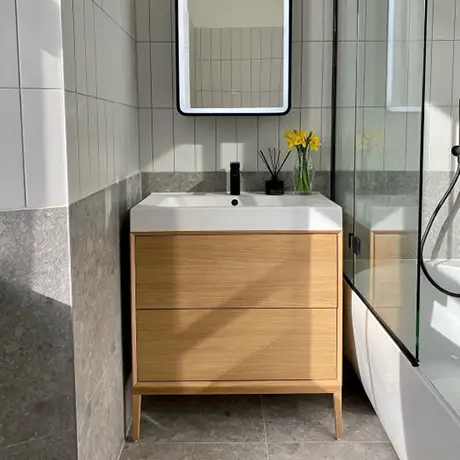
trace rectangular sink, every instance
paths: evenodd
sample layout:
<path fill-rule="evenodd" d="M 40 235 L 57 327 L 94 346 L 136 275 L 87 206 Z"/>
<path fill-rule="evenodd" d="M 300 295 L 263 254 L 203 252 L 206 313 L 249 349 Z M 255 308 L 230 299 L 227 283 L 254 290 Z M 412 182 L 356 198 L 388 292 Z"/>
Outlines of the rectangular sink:
<path fill-rule="evenodd" d="M 340 207 L 319 193 L 310 195 L 302 195 L 288 194 L 281 196 L 271 196 L 255 193 L 246 193 L 239 196 L 215 193 L 207 194 L 170 193 L 166 194 L 152 194 L 131 210 L 131 232 L 199 231 L 300 231 L 340 231 L 342 227 L 342 211 Z"/>

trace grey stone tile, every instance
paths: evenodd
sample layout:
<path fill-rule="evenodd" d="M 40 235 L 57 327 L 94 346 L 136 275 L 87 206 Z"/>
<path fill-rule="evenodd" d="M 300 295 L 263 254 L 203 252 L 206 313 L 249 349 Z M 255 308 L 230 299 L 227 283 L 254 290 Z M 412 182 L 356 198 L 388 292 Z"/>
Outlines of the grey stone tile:
<path fill-rule="evenodd" d="M 153 173 L 151 172 L 142 172 L 141 175 L 141 198 L 144 199 L 151 193 L 152 193 L 151 190 L 153 186 L 150 181 L 153 180 Z"/>
<path fill-rule="evenodd" d="M 136 205 L 142 198 L 142 179 L 141 174 L 136 174 L 126 179 L 126 199 L 127 209 L 129 209 Z"/>
<path fill-rule="evenodd" d="M 268 442 L 295 442 L 328 441 L 335 439 L 335 432 L 332 401 L 332 395 L 285 395 L 281 396 L 263 396 L 264 412 Z M 379 420 L 372 407 L 364 394 L 358 391 L 345 391 L 343 405 L 344 441 L 389 441 Z"/>
<path fill-rule="evenodd" d="M 0 212 L 0 278 L 11 284 L 23 286 L 52 299 L 70 305 L 70 280 L 68 241 L 67 208 L 49 208 Z"/>
<path fill-rule="evenodd" d="M 123 385 L 121 371 L 121 353 L 115 353 L 109 360 L 106 367 L 106 372 L 103 376 L 87 408 L 80 418 L 81 423 L 78 428 L 78 449 L 79 459 L 103 460 L 117 458 L 124 443 L 125 436 L 123 410 Z"/>
<path fill-rule="evenodd" d="M 128 445 L 119 460 L 223 460 L 266 460 L 266 449 L 264 443 L 240 443 L 234 444 L 230 443 L 224 444 L 204 444 L 182 443 L 152 444 L 146 445 L 141 443 Z"/>
<path fill-rule="evenodd" d="M 349 443 L 337 442 L 335 443 L 311 443 L 303 444 L 299 443 L 287 444 L 269 444 L 269 460 L 303 460 L 307 459 L 312 460 L 399 460 L 390 443 Z"/>
<path fill-rule="evenodd" d="M 156 442 L 160 441 L 189 442 L 263 442 L 265 438 L 260 396 L 180 396 L 178 397 L 144 397 L 141 430 L 142 438 L 147 441 Z"/>
<path fill-rule="evenodd" d="M 73 430 L 53 436 L 32 440 L 28 442 L 2 449 L 0 447 L 0 460 L 77 460 L 76 439 L 76 434 Z"/>
<path fill-rule="evenodd" d="M 217 172 L 198 172 L 194 173 L 180 172 L 165 172 L 143 173 L 142 178 L 142 189 L 144 194 L 167 192 L 225 192 L 227 179 L 225 171 L 219 171 Z"/>
<path fill-rule="evenodd" d="M 182 172 L 162 172 L 150 173 L 146 172 L 142 173 L 142 193 L 143 199 L 151 193 L 182 192 L 224 192 L 228 190 L 228 174 L 224 171 L 211 172 L 190 173 Z M 265 172 L 248 172 L 244 171 L 241 175 L 241 190 L 249 192 L 261 192 L 265 190 L 265 181 L 269 178 L 269 174 Z M 330 182 L 330 173 L 326 171 L 317 171 L 314 190 L 329 196 L 330 192 L 329 186 Z M 285 181 L 285 191 L 293 191 L 294 184 L 292 172 L 287 171 L 280 174 L 280 179 Z"/>
<path fill-rule="evenodd" d="M 48 437 L 64 431 L 75 432 L 73 347 L 70 297 L 67 211 L 61 207 L 39 210 L 26 210 L 0 213 L 0 417 L 0 449 L 44 437 Z M 33 447 L 38 455 L 39 447 Z"/>
<path fill-rule="evenodd" d="M 72 284 L 73 298 L 73 325 L 74 335 L 77 414 L 83 414 L 89 403 L 104 372 L 104 364 L 121 342 L 120 320 L 121 314 L 120 283 L 120 257 L 119 224 L 117 185 L 110 189 L 96 193 L 70 206 L 69 212 Z"/>
<path fill-rule="evenodd" d="M 460 225 L 460 183 L 454 189 L 450 197 L 441 210 L 436 220 L 428 237 L 424 253 L 425 258 L 440 259 L 460 259 L 460 236 L 457 230 Z M 422 211 L 423 225 L 424 230 L 435 208 L 450 185 L 453 176 L 452 172 L 439 172 L 425 172 L 423 187 L 423 207 Z"/>
<path fill-rule="evenodd" d="M 137 174 L 106 189 L 102 190 L 71 205 L 69 211 L 73 306 L 73 328 L 74 332 L 76 405 L 79 448 L 80 457 L 94 460 L 117 457 L 126 431 L 125 424 L 124 389 L 130 373 L 130 305 L 129 224 L 129 209 L 141 200 L 141 175 Z"/>

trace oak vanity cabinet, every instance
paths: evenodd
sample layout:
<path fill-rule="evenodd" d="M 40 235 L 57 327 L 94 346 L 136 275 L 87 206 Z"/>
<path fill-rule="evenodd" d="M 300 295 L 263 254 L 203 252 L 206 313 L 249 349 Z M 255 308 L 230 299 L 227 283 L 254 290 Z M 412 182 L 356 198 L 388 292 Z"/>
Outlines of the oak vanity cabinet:
<path fill-rule="evenodd" d="M 342 337 L 342 231 L 319 232 L 305 231 L 233 232 L 131 232 L 133 386 L 134 420 L 132 437 L 139 440 L 141 400 L 143 394 L 269 394 L 292 393 L 333 393 L 337 438 L 341 438 Z"/>

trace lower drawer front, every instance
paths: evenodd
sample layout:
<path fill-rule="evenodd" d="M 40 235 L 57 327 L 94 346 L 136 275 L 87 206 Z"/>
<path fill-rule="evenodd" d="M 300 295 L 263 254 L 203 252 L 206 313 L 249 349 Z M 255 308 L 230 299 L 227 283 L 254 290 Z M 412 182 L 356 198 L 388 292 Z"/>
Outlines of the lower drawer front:
<path fill-rule="evenodd" d="M 332 379 L 336 379 L 336 310 L 315 309 L 309 310 L 284 309 L 280 310 L 256 310 L 230 309 L 226 310 L 137 310 L 137 330 L 138 382 L 166 381 L 233 380 Z"/>

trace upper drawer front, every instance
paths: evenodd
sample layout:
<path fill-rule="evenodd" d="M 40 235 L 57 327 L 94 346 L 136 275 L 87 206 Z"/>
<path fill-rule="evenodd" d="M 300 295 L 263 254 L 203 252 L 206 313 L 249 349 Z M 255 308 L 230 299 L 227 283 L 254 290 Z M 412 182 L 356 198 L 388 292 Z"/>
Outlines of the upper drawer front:
<path fill-rule="evenodd" d="M 170 234 L 164 235 L 137 236 L 135 240 L 136 306 L 141 309 L 174 308 L 337 308 L 337 235 L 318 234 Z"/>
<path fill-rule="evenodd" d="M 264 310 L 229 309 L 225 310 L 153 310 L 137 311 L 137 353 L 138 381 L 143 382 L 164 381 L 237 380 L 274 380 L 337 379 L 336 357 L 337 349 L 337 310 L 272 309 Z"/>

